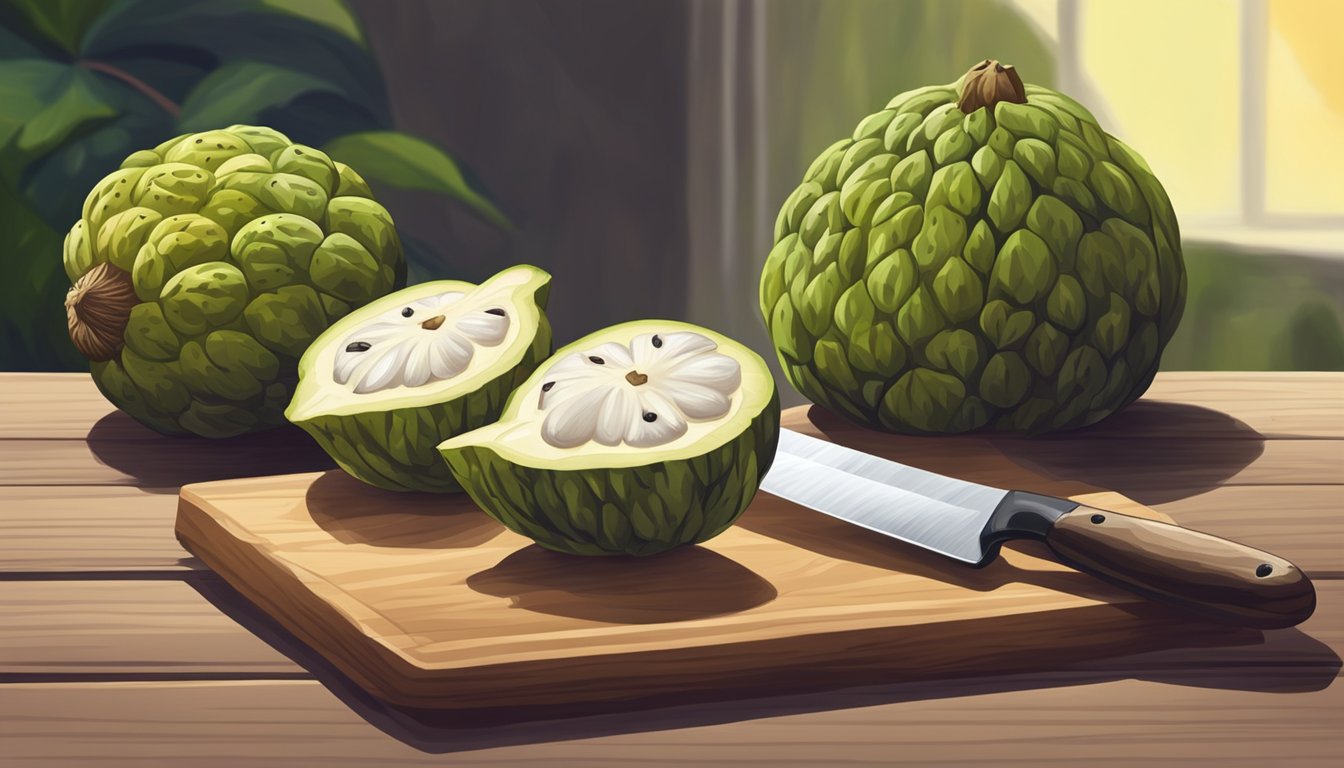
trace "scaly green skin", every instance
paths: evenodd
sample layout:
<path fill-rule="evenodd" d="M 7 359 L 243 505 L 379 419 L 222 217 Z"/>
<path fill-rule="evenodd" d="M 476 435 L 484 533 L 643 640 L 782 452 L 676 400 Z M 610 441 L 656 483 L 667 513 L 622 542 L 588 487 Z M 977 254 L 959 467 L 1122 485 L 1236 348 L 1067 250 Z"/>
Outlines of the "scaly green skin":
<path fill-rule="evenodd" d="M 823 151 L 781 209 L 760 287 L 760 307 L 787 378 L 804 396 L 858 423 L 898 433 L 952 433 L 983 429 L 1035 433 L 1090 425 L 1135 400 L 1148 388 L 1184 307 L 1186 282 L 1176 218 L 1163 188 L 1136 153 L 1100 129 L 1088 111 L 1060 93 L 1028 85 L 1028 104 L 1003 103 L 962 114 L 955 85 L 920 89 L 897 97 L 883 110 L 863 120 L 852 136 Z"/>
<path fill-rule="evenodd" d="M 72 283 L 105 261 L 130 274 L 140 303 L 132 309 L 121 348 L 112 360 L 90 364 L 95 384 L 112 403 L 146 425 L 162 433 L 225 437 L 280 425 L 297 379 L 296 364 L 309 343 L 337 318 L 405 284 L 405 260 L 392 220 L 355 171 L 266 127 L 234 126 L 223 130 L 183 136 L 134 154 L 94 188 L 65 241 L 64 266 Z"/>
<path fill-rule="evenodd" d="M 325 415 L 294 422 L 314 437 L 321 446 L 345 471 L 369 484 L 392 491 L 459 492 L 463 490 L 437 451 L 437 445 L 448 438 L 486 425 L 498 419 L 513 392 L 551 352 L 551 328 L 543 311 L 534 341 L 517 365 L 462 397 L 450 401 L 382 411 L 371 411 L 343 416 Z M 545 293 L 537 303 L 544 307 Z"/>
<path fill-rule="evenodd" d="M 471 446 L 442 452 L 448 466 L 477 505 L 505 526 L 548 549 L 578 555 L 651 555 L 685 544 L 705 541 L 724 531 L 745 511 L 773 460 L 778 445 L 780 410 L 777 391 L 740 436 L 698 457 L 619 469 L 554 470 L 519 465 L 505 460 L 487 446 Z"/>

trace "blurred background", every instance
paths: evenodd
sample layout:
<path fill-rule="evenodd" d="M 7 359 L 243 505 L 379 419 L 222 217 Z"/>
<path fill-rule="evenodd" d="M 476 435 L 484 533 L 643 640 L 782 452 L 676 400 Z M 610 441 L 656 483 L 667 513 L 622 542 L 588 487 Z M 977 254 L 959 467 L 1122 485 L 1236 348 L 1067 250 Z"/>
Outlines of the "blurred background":
<path fill-rule="evenodd" d="M 187 131 L 245 122 L 273 125 L 304 144 L 390 154 L 384 168 L 358 163 L 408 241 L 412 281 L 442 277 L 478 280 L 516 261 L 534 263 L 556 274 L 550 311 L 560 342 L 614 322 L 654 316 L 688 319 L 736 336 L 773 358 L 756 309 L 756 287 L 776 212 L 815 156 L 902 90 L 954 80 L 983 57 L 1016 64 L 1024 80 L 1061 89 L 1089 107 L 1107 130 L 1139 150 L 1168 189 L 1182 226 L 1191 289 L 1185 317 L 1163 360 L 1164 369 L 1344 370 L 1344 84 L 1333 56 L 1344 39 L 1344 2 L 1311 0 L 536 0 L 0 0 L 0 370 L 84 370 L 65 334 L 60 244 L 90 187 L 129 153 Z"/>

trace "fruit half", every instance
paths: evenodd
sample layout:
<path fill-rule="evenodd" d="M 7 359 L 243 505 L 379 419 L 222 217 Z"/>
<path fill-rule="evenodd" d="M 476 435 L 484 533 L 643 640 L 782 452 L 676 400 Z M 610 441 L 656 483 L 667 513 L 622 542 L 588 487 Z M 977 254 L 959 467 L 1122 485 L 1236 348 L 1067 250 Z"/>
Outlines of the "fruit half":
<path fill-rule="evenodd" d="M 455 478 L 487 514 L 546 548 L 569 553 L 646 555 L 709 539 L 726 529 L 746 508 L 773 459 L 778 441 L 780 400 L 765 361 L 741 344 L 711 331 L 681 322 L 647 319 L 600 330 L 558 351 L 518 388 L 498 422 L 445 441 L 439 447 Z"/>
<path fill-rule="evenodd" d="M 300 360 L 297 392 L 284 415 L 312 435 L 344 470 L 363 481 L 385 489 L 449 492 L 462 490 L 435 451 L 439 441 L 492 422 L 501 414 L 510 394 L 550 352 L 551 333 L 544 309 L 551 277 L 546 272 L 530 266 L 516 266 L 500 273 L 479 285 L 457 281 L 428 282 L 399 291 L 348 315 L 317 338 Z"/>

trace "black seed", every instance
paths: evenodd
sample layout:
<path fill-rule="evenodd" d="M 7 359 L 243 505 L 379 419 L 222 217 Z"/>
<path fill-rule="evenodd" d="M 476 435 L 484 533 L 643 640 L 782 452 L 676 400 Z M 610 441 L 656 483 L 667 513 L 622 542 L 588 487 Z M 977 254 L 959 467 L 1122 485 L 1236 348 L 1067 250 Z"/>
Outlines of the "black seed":
<path fill-rule="evenodd" d="M 1105 519 L 1104 515 L 1098 514 L 1093 514 L 1090 519 L 1090 523 L 1097 524 L 1103 523 Z"/>
<path fill-rule="evenodd" d="M 543 384 L 542 389 L 543 392 L 549 392 L 554 386 L 556 382 L 547 382 Z"/>
<path fill-rule="evenodd" d="M 196 144 L 200 144 L 204 141 L 203 140 L 198 138 L 195 141 Z"/>
<path fill-rule="evenodd" d="M 224 145 L 221 143 L 217 143 L 217 148 L 222 149 L 224 148 Z"/>
<path fill-rule="evenodd" d="M 657 421 L 657 414 L 650 412 L 645 412 L 643 416 L 644 421 L 651 423 Z"/>
<path fill-rule="evenodd" d="M 273 180 L 270 186 L 274 187 L 275 186 L 276 186 L 278 182 Z"/>
<path fill-rule="evenodd" d="M 402 309 L 401 316 L 409 318 L 414 314 L 414 309 L 407 307 Z"/>
<path fill-rule="evenodd" d="M 297 155 L 301 155 L 304 153 L 299 149 L 295 149 L 295 154 Z"/>
<path fill-rule="evenodd" d="M 121 193 L 115 193 L 114 197 L 116 198 L 120 198 L 121 197 Z"/>
<path fill-rule="evenodd" d="M 661 348 L 663 344 L 661 338 L 657 335 L 652 336 L 652 346 L 655 348 Z"/>
<path fill-rule="evenodd" d="M 601 357 L 595 356 L 589 356 L 588 360 L 589 359 L 592 363 L 600 365 L 604 365 L 605 361 Z"/>
<path fill-rule="evenodd" d="M 347 345 L 346 350 L 348 352 L 361 352 L 369 350 L 371 346 L 369 343 L 360 341 Z"/>
<path fill-rule="evenodd" d="M 490 314 L 497 316 L 504 317 L 506 316 L 505 310 L 498 308 L 493 308 L 485 311 L 485 313 Z"/>
<path fill-rule="evenodd" d="M 205 162 L 209 163 L 211 160 L 211 159 L 208 155 L 205 159 Z"/>
<path fill-rule="evenodd" d="M 1256 576 L 1262 578 L 1269 576 L 1273 571 L 1273 566 L 1267 563 L 1261 563 L 1256 570 Z"/>

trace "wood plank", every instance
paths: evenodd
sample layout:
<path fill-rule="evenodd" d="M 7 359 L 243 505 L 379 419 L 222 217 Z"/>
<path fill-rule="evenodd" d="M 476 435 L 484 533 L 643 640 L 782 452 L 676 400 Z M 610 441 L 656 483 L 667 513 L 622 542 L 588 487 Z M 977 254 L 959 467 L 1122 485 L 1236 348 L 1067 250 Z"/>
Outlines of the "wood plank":
<path fill-rule="evenodd" d="M 1344 437 L 1344 374 L 1331 372 L 1164 372 L 1159 373 L 1143 400 L 1186 405 L 1190 408 L 1146 408 L 1127 417 L 1120 415 L 1088 430 L 1098 435 L 1141 431 L 1156 436 L 1234 438 L 1248 430 L 1270 437 Z M 154 433 L 127 419 L 101 422 L 116 409 L 102 397 L 86 373 L 0 373 L 0 438 L 59 438 L 82 439 L 96 426 L 106 439 L 152 439 Z"/>
<path fill-rule="evenodd" d="M 210 604 L 194 586 L 178 581 L 0 581 L 0 652 L 0 680 L 26 676 L 93 678 L 109 675 L 132 679 L 164 675 L 191 678 L 225 675 L 256 677 L 282 675 L 308 677 L 304 670 Z"/>
<path fill-rule="evenodd" d="M 58 684 L 0 685 L 0 716 L 5 754 L 22 765 L 85 765 L 138 768 L 190 765 L 205 768 L 260 768 L 435 765 L 531 767 L 655 765 L 716 767 L 852 765 L 857 766 L 1002 766 L 1085 765 L 1105 768 L 1210 766 L 1322 768 L 1336 763 L 1343 741 L 1339 714 L 1344 708 L 1344 686 L 1300 677 L 1300 671 L 1249 668 L 1197 679 L 1099 681 L 1065 672 L 959 683 L 925 683 L 857 689 L 768 700 L 741 701 L 489 728 L 465 728 L 417 721 L 396 712 L 341 701 L 315 681 Z"/>
<path fill-rule="evenodd" d="M 1344 373 L 1334 372 L 1160 372 L 1141 401 L 1181 404 L 1207 409 L 1230 418 L 1267 438 L 1290 437 L 1344 438 Z M 1164 423 L 1157 419 L 1146 419 L 1146 428 L 1173 436 L 1204 436 L 1235 437 L 1235 425 L 1228 425 L 1225 418 L 1208 419 L 1208 414 L 1178 408 L 1154 409 L 1154 413 L 1174 417 Z M 1124 425 L 1112 418 L 1103 431 Z"/>
<path fill-rule="evenodd" d="M 1226 486 L 1159 504 L 1156 508 L 1169 515 L 1182 525 L 1246 543 L 1289 559 L 1314 578 L 1344 578 L 1344 508 L 1344 486 L 1329 485 L 1299 486 L 1250 485 L 1246 486 Z"/>
<path fill-rule="evenodd" d="M 1080 488 L 1116 490 L 1146 504 L 1158 503 L 1223 485 L 1335 484 L 1344 480 L 1344 440 L 1220 440 L 1118 437 L 1093 440 L 1078 432 L 1037 438 L 991 436 L 911 437 L 862 430 L 814 408 L 811 413 L 828 435 L 865 450 L 929 469 L 1003 487 L 1023 487 L 1025 476 L 1039 482 L 1029 489 L 1055 493 Z M 126 485 L 171 490 L 184 484 L 229 478 L 312 471 L 335 466 L 310 437 L 295 428 L 220 440 L 160 437 L 143 440 L 0 440 L 0 485 Z M 968 452 L 994 456 L 994 462 L 966 470 L 961 459 Z M 786 411 L 786 425 L 802 429 L 809 409 Z"/>
<path fill-rule="evenodd" d="M 176 493 L 155 492 L 131 486 L 0 486 L 0 573 L 41 572 L 190 571 L 201 567 L 177 542 L 172 531 L 177 504 Z"/>
<path fill-rule="evenodd" d="M 145 439 L 104 439 L 97 429 L 86 440 L 48 439 L 0 440 L 0 485 L 125 485 L 174 492 L 183 484 L 219 479 L 327 469 L 336 466 L 310 437 L 293 426 L 219 441 L 190 437 L 167 437 L 147 432 Z M 122 424 L 131 420 L 120 412 L 104 420 Z M 144 429 L 134 424 L 126 424 L 126 429 Z"/>
<path fill-rule="evenodd" d="M 783 426 L 913 466 L 990 485 L 1065 496 L 1082 491 L 1105 490 L 1118 492 L 1147 505 L 1158 504 L 1227 485 L 1339 484 L 1344 481 L 1344 440 L 1314 439 L 1242 440 L 1214 440 L 1160 436 L 1091 438 L 1083 431 L 1036 437 L 973 435 L 930 437 L 886 434 L 862 428 L 815 406 L 802 406 L 784 411 Z"/>
<path fill-rule="evenodd" d="M 386 496 L 334 473 L 203 484 L 184 488 L 176 530 L 191 551 L 346 674 L 377 695 L 406 706 L 483 709 L 532 705 L 604 706 L 639 694 L 677 696 L 732 685 L 743 690 L 777 691 L 780 685 L 835 684 L 849 674 L 892 679 L 969 673 L 987 664 L 1012 665 L 1038 654 L 1042 637 L 1049 637 L 1052 659 L 1107 656 L 1133 642 L 1185 642 L 1185 630 L 1162 625 L 1146 603 L 1053 563 L 1014 552 L 981 571 L 966 569 L 921 551 L 900 547 L 768 495 L 759 496 L 738 526 L 704 545 L 644 561 L 579 560 L 541 551 L 468 508 L 450 512 L 448 499 L 406 496 L 397 510 L 387 509 Z M 998 637 L 991 651 L 980 642 L 985 635 Z"/>
<path fill-rule="evenodd" d="M 178 544 L 172 529 L 177 507 L 177 495 L 126 486 L 0 486 L 0 573 L 12 572 L 185 571 L 203 567 Z M 1318 579 L 1324 574 L 1344 574 L 1344 551 L 1335 543 L 1344 540 L 1344 515 L 1339 514 L 1344 487 L 1324 485 L 1235 486 L 1229 485 L 1161 503 L 1157 508 L 1183 525 L 1246 543 L 1289 559 Z"/>
<path fill-rule="evenodd" d="M 87 373 L 8 373 L 0 373 L 0 439 L 31 438 L 83 439 L 100 420 L 116 411 L 115 407 L 102 396 Z M 154 433 L 130 421 L 137 429 L 126 431 L 125 437 L 143 437 Z"/>
<path fill-rule="evenodd" d="M 919 549 L 899 546 L 767 494 L 759 495 L 737 525 L 707 543 L 650 558 L 576 558 L 542 550 L 479 512 L 466 497 L 400 495 L 391 510 L 388 495 L 336 472 L 203 483 L 183 488 L 176 527 L 178 536 L 205 564 L 366 689 L 398 705 L 478 711 L 530 704 L 607 705 L 637 696 L 711 690 L 721 685 L 774 692 L 782 684 L 813 684 L 860 670 L 866 679 L 880 668 L 898 677 L 982 668 L 993 659 L 1012 664 L 1028 638 L 1037 643 L 1048 626 L 1056 656 L 1095 656 L 1157 633 L 1172 619 L 1148 615 L 1136 597 L 1047 561 L 1012 553 L 982 570 L 969 569 Z M 967 647 L 987 632 L 1001 632 L 1001 645 L 992 651 Z"/>
<path fill-rule="evenodd" d="M 210 574 L 200 574 L 185 582 L 152 580 L 0 581 L 0 625 L 7 629 L 0 637 L 0 681 L 27 678 L 93 680 L 113 675 L 119 679 L 198 679 L 225 676 L 239 678 L 316 675 L 334 686 L 355 691 L 354 684 L 226 583 Z M 1344 581 L 1317 582 L 1319 605 L 1316 614 L 1299 628 L 1261 632 L 1232 630 L 1212 624 L 1185 627 L 1180 634 L 1136 639 L 1134 646 L 1073 661 L 1069 668 L 1117 677 L 1247 667 L 1321 667 L 1328 676 L 1344 654 Z M 1031 671 L 1047 672 L 1062 664 L 1054 655 L 1038 658 Z M 876 668 L 867 680 L 878 680 Z M 722 690 L 710 698 L 725 698 Z"/>

